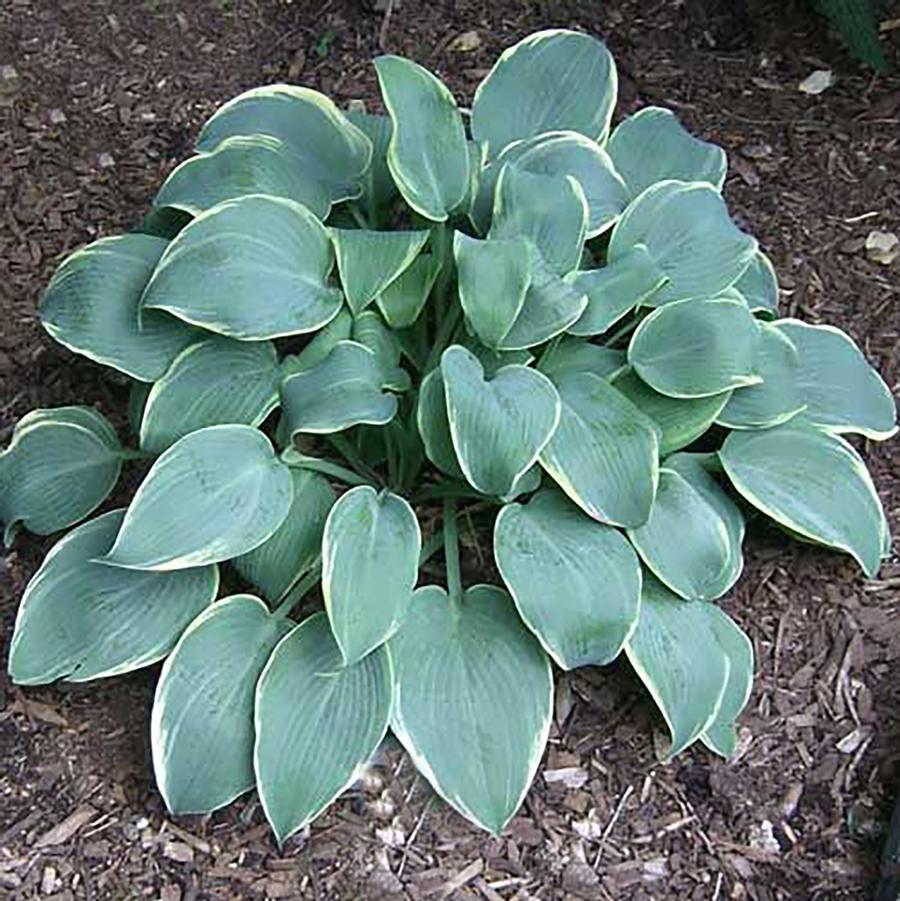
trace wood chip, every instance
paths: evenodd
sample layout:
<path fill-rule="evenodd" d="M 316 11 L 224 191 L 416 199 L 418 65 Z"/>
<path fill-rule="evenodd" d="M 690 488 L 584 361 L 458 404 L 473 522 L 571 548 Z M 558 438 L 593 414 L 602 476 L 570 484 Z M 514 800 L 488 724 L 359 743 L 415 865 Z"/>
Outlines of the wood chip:
<path fill-rule="evenodd" d="M 97 811 L 88 805 L 79 808 L 58 824 L 46 832 L 35 841 L 34 848 L 41 849 L 58 845 L 65 843 L 96 815 Z"/>
<path fill-rule="evenodd" d="M 457 891 L 465 886 L 483 872 L 484 868 L 484 862 L 482 858 L 478 858 L 469 864 L 443 885 L 439 898 L 443 901 L 450 897 Z"/>

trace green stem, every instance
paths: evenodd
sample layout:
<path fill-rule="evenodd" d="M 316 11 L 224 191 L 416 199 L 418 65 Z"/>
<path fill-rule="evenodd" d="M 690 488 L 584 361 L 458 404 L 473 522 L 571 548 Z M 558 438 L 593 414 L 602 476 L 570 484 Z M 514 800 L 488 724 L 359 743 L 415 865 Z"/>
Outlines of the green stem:
<path fill-rule="evenodd" d="M 327 475 L 354 486 L 371 485 L 372 480 L 344 467 L 326 460 L 295 453 L 288 459 L 281 458 L 287 465 L 314 471 Z"/>
<path fill-rule="evenodd" d="M 504 503 L 498 498 L 491 498 L 462 482 L 446 480 L 425 488 L 414 496 L 413 500 L 417 503 L 423 501 L 447 498 L 468 499 L 474 499 L 492 504 L 500 505 Z"/>
<path fill-rule="evenodd" d="M 309 591 L 321 579 L 321 565 L 317 564 L 314 568 L 292 584 L 282 596 L 271 614 L 276 617 L 287 617 Z"/>
<path fill-rule="evenodd" d="M 549 358 L 556 349 L 564 336 L 561 334 L 550 339 L 538 359 L 537 368 L 540 368 L 543 363 Z"/>
<path fill-rule="evenodd" d="M 361 457 L 350 441 L 344 436 L 339 433 L 326 436 L 328 441 L 344 458 L 359 475 L 377 484 L 381 484 L 382 479 Z"/>
<path fill-rule="evenodd" d="M 454 499 L 446 498 L 444 504 L 443 527 L 445 558 L 448 592 L 452 605 L 458 608 L 462 601 L 463 594 L 459 555 L 458 536 L 458 528 L 456 514 L 456 503 Z"/>
<path fill-rule="evenodd" d="M 604 342 L 604 346 L 609 347 L 613 346 L 618 341 L 636 329 L 641 320 L 637 318 L 635 318 L 630 321 L 618 329 L 609 339 Z"/>
<path fill-rule="evenodd" d="M 125 461 L 154 459 L 157 455 L 149 452 L 124 448 L 117 453 L 121 461 Z"/>
<path fill-rule="evenodd" d="M 355 222 L 361 229 L 370 230 L 371 226 L 365 215 L 356 203 L 349 203 L 349 210 Z"/>
<path fill-rule="evenodd" d="M 461 306 L 455 302 L 451 307 L 440 323 L 431 351 L 422 372 L 426 374 L 437 366 L 443 352 L 449 344 L 462 312 Z"/>
<path fill-rule="evenodd" d="M 442 224 L 434 228 L 432 244 L 435 255 L 440 262 L 441 266 L 435 287 L 435 303 L 436 322 L 441 323 L 446 316 L 447 308 L 447 298 L 452 271 L 452 230 L 447 224 Z"/>
<path fill-rule="evenodd" d="M 420 553 L 419 562 L 419 566 L 422 567 L 443 548 L 444 540 L 444 536 L 442 531 L 438 530 L 431 537 L 423 546 Z"/>

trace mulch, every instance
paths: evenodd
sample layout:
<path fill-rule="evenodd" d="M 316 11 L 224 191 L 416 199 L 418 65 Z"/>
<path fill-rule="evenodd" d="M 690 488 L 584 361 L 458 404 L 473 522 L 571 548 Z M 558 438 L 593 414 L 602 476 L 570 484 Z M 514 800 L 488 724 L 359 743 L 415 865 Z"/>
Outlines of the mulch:
<path fill-rule="evenodd" d="M 147 738 L 155 669 L 92 685 L 19 690 L 0 676 L 0 897 L 68 899 L 397 898 L 544 899 L 860 899 L 872 897 L 880 845 L 897 785 L 900 741 L 900 628 L 900 560 L 896 555 L 867 583 L 845 558 L 789 542 L 758 524 L 747 541 L 747 571 L 725 606 L 753 637 L 759 670 L 735 759 L 724 762 L 697 748 L 664 765 L 656 759 L 664 737 L 660 718 L 625 664 L 559 677 L 554 728 L 544 764 L 522 810 L 500 839 L 478 831 L 436 799 L 398 747 L 387 745 L 349 796 L 279 852 L 252 793 L 213 816 L 169 818 L 153 786 Z M 500 0 L 401 0 L 389 16 L 353 0 L 5 0 L 0 10 L 0 435 L 5 442 L 16 419 L 33 407 L 95 402 L 119 424 L 126 391 L 120 379 L 54 345 L 41 333 L 35 311 L 39 293 L 61 256 L 86 241 L 134 226 L 166 173 L 187 154 L 201 121 L 224 99 L 259 83 L 286 79 L 315 87 L 340 99 L 378 99 L 370 58 L 383 50 L 407 55 L 434 69 L 466 101 L 501 47 L 542 26 L 582 27 L 607 39 L 621 69 L 621 113 L 652 102 L 668 105 L 695 131 L 726 146 L 732 167 L 725 194 L 739 222 L 759 237 L 779 269 L 785 310 L 804 319 L 837 323 L 853 335 L 894 388 L 900 379 L 900 262 L 888 267 L 867 260 L 863 243 L 872 228 L 900 231 L 900 77 L 872 77 L 847 57 L 820 20 L 789 4 L 607 0 L 601 3 Z M 8 641 L 21 591 L 50 542 L 22 537 L 0 564 L 0 614 Z M 900 532 L 900 442 L 862 445 L 895 531 Z M 833 68 L 838 84 L 817 97 L 798 92 L 797 83 L 816 68 Z M 895 72 L 900 71 L 897 32 L 889 36 Z"/>

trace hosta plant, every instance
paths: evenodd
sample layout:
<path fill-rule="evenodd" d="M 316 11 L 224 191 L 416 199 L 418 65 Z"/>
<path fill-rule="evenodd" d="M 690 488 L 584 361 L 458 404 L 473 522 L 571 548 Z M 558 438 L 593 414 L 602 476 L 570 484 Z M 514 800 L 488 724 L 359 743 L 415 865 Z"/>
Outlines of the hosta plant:
<path fill-rule="evenodd" d="M 374 61 L 386 114 L 338 107 L 316 91 L 282 84 L 253 89 L 222 106 L 201 130 L 195 154 L 170 173 L 141 229 L 92 243 L 62 261 L 40 304 L 41 323 L 65 347 L 112 368 L 130 387 L 131 442 L 91 406 L 38 410 L 20 420 L 0 461 L 0 514 L 10 543 L 20 528 L 46 535 L 80 523 L 54 546 L 24 592 L 9 655 L 10 675 L 19 684 L 91 680 L 163 661 L 152 713 L 151 744 L 157 783 L 171 812 L 212 812 L 255 786 L 279 841 L 309 823 L 349 786 L 390 729 L 437 792 L 472 822 L 498 833 L 522 803 L 550 732 L 554 670 L 608 664 L 623 652 L 664 716 L 673 755 L 698 741 L 722 756 L 731 753 L 753 674 L 752 644 L 721 604 L 741 574 L 745 520 L 758 514 L 799 539 L 847 552 L 871 577 L 889 548 L 888 528 L 876 490 L 847 433 L 883 440 L 896 430 L 892 395 L 848 336 L 834 328 L 779 317 L 774 269 L 753 238 L 735 225 L 721 196 L 727 165 L 723 150 L 691 136 L 669 111 L 649 106 L 612 124 L 617 72 L 604 44 L 582 33 L 546 30 L 505 51 L 464 110 L 437 77 L 414 62 L 388 55 Z M 124 461 L 145 460 L 143 477 L 128 506 L 90 517 L 114 488 Z M 469 553 L 485 582 L 464 585 L 459 546 Z"/>

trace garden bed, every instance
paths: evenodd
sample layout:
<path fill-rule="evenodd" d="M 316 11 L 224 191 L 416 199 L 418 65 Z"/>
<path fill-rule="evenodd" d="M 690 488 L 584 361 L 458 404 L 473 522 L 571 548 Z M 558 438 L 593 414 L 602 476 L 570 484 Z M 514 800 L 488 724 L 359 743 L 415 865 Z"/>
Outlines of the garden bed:
<path fill-rule="evenodd" d="M 21 691 L 0 675 L 0 896 L 73 898 L 436 898 L 829 899 L 870 897 L 877 874 L 877 854 L 897 780 L 900 561 L 887 561 L 877 581 L 865 583 L 849 559 L 792 543 L 757 526 L 749 533 L 746 572 L 724 606 L 754 639 L 758 674 L 735 761 L 723 762 L 698 746 L 664 767 L 655 761 L 663 730 L 651 701 L 624 662 L 559 678 L 551 746 L 524 807 L 499 840 L 477 830 L 438 800 L 396 746 L 386 746 L 363 783 L 279 853 L 253 794 L 210 817 L 168 818 L 152 781 L 148 744 L 149 710 L 157 668 L 93 685 Z M 546 24 L 585 28 L 607 40 L 620 67 L 620 114 L 651 102 L 672 107 L 693 131 L 726 147 L 731 166 L 725 193 L 737 220 L 757 236 L 778 267 L 786 313 L 841 326 L 854 337 L 893 388 L 900 379 L 900 260 L 888 268 L 867 259 L 863 242 L 874 227 L 896 231 L 900 194 L 900 78 L 871 78 L 860 71 L 804 12 L 777 25 L 714 1 L 592 4 L 401 0 L 387 22 L 360 0 L 95 2 L 11 0 L 0 9 L 0 66 L 11 65 L 0 86 L 0 438 L 5 444 L 15 420 L 30 409 L 97 399 L 120 428 L 126 390 L 111 374 L 53 344 L 38 326 L 35 302 L 60 257 L 87 240 L 125 230 L 137 222 L 166 173 L 188 153 L 200 124 L 221 101 L 255 84 L 284 80 L 310 85 L 340 100 L 378 98 L 371 58 L 384 47 L 432 67 L 466 101 L 501 48 Z M 50 542 L 21 536 L 1 567 L 0 608 L 7 643 L 21 592 Z M 900 529 L 900 445 L 896 442 L 863 447 L 895 533 Z M 840 75 L 836 85 L 817 97 L 796 90 L 812 69 L 831 67 Z"/>

